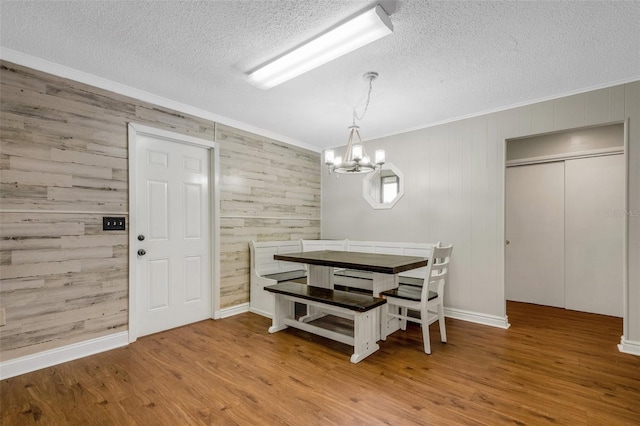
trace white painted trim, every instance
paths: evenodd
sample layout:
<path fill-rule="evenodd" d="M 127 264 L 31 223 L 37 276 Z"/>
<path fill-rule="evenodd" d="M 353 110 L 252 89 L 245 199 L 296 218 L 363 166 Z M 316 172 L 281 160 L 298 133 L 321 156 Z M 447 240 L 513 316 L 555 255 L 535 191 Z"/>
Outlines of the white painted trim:
<path fill-rule="evenodd" d="M 63 363 L 128 345 L 128 331 L 121 332 L 73 344 L 6 361 L 0 362 L 0 378 L 2 380 Z"/>
<path fill-rule="evenodd" d="M 276 216 L 260 216 L 238 215 L 221 215 L 220 218 L 226 218 L 249 219 L 268 219 L 291 220 L 321 220 L 321 218 L 309 217 L 298 217 Z"/>
<path fill-rule="evenodd" d="M 621 338 L 620 344 L 617 345 L 620 352 L 633 355 L 640 356 L 640 341 L 636 341 L 626 340 L 623 334 Z"/>
<path fill-rule="evenodd" d="M 482 313 L 473 312 L 450 308 L 444 308 L 446 317 L 500 328 L 507 329 L 510 327 L 507 316 L 503 317 L 489 315 Z M 251 306 L 248 311 L 268 318 L 272 318 L 272 314 L 268 312 L 257 309 Z M 227 308 L 230 309 L 234 309 L 244 307 L 244 305 L 238 305 L 237 307 Z M 246 312 L 246 310 L 242 310 L 231 314 Z"/>
<path fill-rule="evenodd" d="M 137 245 L 136 219 L 136 195 L 137 149 L 136 143 L 138 135 L 145 135 L 162 138 L 175 143 L 184 143 L 209 149 L 212 160 L 209 172 L 209 179 L 214 182 L 210 187 L 210 210 L 212 255 L 211 293 L 212 301 L 211 318 L 215 318 L 216 309 L 219 305 L 220 293 L 220 266 L 219 222 L 218 218 L 219 212 L 219 179 L 217 171 L 219 170 L 219 150 L 216 142 L 151 127 L 135 123 L 129 123 L 128 130 L 129 210 L 129 314 L 128 318 L 129 332 L 128 336 L 130 344 L 138 338 L 137 321 L 138 314 L 137 309 L 136 290 L 137 268 L 137 252 L 131 248 Z"/>
<path fill-rule="evenodd" d="M 623 334 L 622 338 L 624 341 L 624 336 L 630 334 L 629 325 L 630 304 L 629 295 L 629 260 L 628 256 L 629 248 L 628 234 L 629 232 L 629 215 L 625 215 L 623 223 L 623 269 L 622 273 L 623 283 Z M 630 212 L 629 201 L 629 190 L 630 186 L 629 177 L 630 170 L 629 157 L 629 129 L 630 119 L 628 116 L 624 122 L 623 139 L 624 147 L 625 187 L 624 208 L 626 212 Z M 639 350 L 637 354 L 640 354 Z"/>
<path fill-rule="evenodd" d="M 507 316 L 501 317 L 482 313 L 444 307 L 445 316 L 447 317 L 475 323 L 504 329 L 508 329 L 510 326 Z"/>
<path fill-rule="evenodd" d="M 134 225 L 137 219 L 135 205 L 136 207 L 135 175 L 137 158 L 135 141 L 136 137 L 136 129 L 129 123 L 127 132 L 128 164 L 129 208 L 130 212 L 129 219 L 129 257 L 128 262 L 129 266 L 128 283 L 128 328 L 129 332 L 128 337 L 130 343 L 135 342 L 138 336 L 137 327 L 137 322 L 133 320 L 137 315 L 137 310 L 136 308 L 137 302 L 135 286 L 137 272 L 135 267 L 137 260 L 135 250 L 131 249 L 135 246 L 134 234 L 136 229 Z"/>
<path fill-rule="evenodd" d="M 508 105 L 460 116 L 455 117 L 427 124 L 404 129 L 381 135 L 375 135 L 362 141 L 365 142 L 389 137 L 415 131 L 460 121 L 509 110 L 548 101 L 559 99 L 566 97 L 617 86 L 640 81 L 640 75 L 629 78 L 615 81 L 591 86 L 584 88 L 544 97 L 532 99 Z M 324 147 L 323 149 L 334 149 L 345 145 L 339 145 L 332 147 Z"/>
<path fill-rule="evenodd" d="M 229 317 L 250 311 L 250 306 L 249 301 L 241 304 L 221 309 L 215 312 L 214 319 L 221 319 Z"/>
<path fill-rule="evenodd" d="M 216 147 L 210 150 L 210 180 L 213 186 L 210 191 L 210 217 L 212 229 L 211 230 L 211 250 L 212 260 L 211 265 L 212 291 L 211 295 L 212 299 L 212 309 L 211 318 L 215 319 L 215 313 L 220 310 L 221 281 L 220 270 L 221 272 L 220 261 L 221 256 L 220 239 L 220 188 L 221 182 L 220 177 L 219 146 L 217 140 L 217 124 L 214 123 L 214 140 Z"/>
<path fill-rule="evenodd" d="M 87 211 L 65 210 L 44 210 L 22 209 L 0 209 L 0 213 L 14 213 L 47 214 L 80 214 L 103 215 L 116 216 L 123 215 L 128 216 L 129 213 L 125 211 Z"/>
<path fill-rule="evenodd" d="M 484 325 L 506 329 L 510 327 L 507 316 L 503 317 L 468 311 L 452 308 L 445 307 L 444 310 L 446 317 Z M 272 314 L 264 311 L 249 307 L 249 303 L 246 303 L 223 309 L 215 319 L 225 318 L 234 315 L 246 312 L 251 312 L 265 317 L 272 318 Z"/>
<path fill-rule="evenodd" d="M 265 317 L 272 319 L 273 318 L 273 314 L 269 312 L 258 309 L 254 307 L 250 307 L 248 311 Z"/>
<path fill-rule="evenodd" d="M 145 135 L 166 140 L 170 142 L 180 141 L 180 143 L 184 143 L 201 147 L 211 148 L 215 148 L 215 141 L 210 141 L 205 139 L 182 134 L 136 123 L 129 123 L 129 130 L 133 129 L 135 135 Z"/>
<path fill-rule="evenodd" d="M 624 145 L 619 147 L 606 148 L 583 151 L 570 152 L 536 157 L 532 157 L 514 160 L 510 160 L 506 162 L 506 166 L 509 167 L 524 165 L 535 164 L 567 160 L 601 156 L 623 154 L 625 151 Z"/>
<path fill-rule="evenodd" d="M 65 78 L 130 97 L 187 114 L 209 120 L 275 140 L 316 152 L 321 152 L 320 148 L 298 140 L 264 129 L 179 102 L 97 76 L 20 52 L 3 47 L 0 50 L 0 59 Z"/>

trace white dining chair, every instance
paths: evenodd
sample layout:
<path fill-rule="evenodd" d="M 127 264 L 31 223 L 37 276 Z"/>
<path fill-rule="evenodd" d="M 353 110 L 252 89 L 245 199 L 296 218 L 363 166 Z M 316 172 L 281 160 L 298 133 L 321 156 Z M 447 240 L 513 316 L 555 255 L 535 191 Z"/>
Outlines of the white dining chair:
<path fill-rule="evenodd" d="M 448 275 L 449 264 L 453 245 L 442 247 L 438 245 L 432 251 L 426 269 L 425 280 L 422 286 L 404 285 L 380 293 L 387 301 L 382 310 L 381 340 L 385 340 L 391 330 L 396 330 L 398 325 L 393 322 L 399 320 L 399 329 L 406 330 L 407 321 L 421 324 L 424 344 L 424 352 L 430 355 L 431 351 L 429 332 L 429 325 L 437 321 L 439 322 L 441 341 L 446 343 L 447 339 L 444 314 L 444 290 Z M 408 310 L 417 311 L 421 314 L 419 318 L 408 315 Z"/>

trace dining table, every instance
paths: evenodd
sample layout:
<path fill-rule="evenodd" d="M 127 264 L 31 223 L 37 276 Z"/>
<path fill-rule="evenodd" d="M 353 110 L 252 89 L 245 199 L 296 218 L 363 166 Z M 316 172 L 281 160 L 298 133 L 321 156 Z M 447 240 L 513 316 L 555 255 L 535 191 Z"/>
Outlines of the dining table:
<path fill-rule="evenodd" d="M 372 272 L 372 295 L 379 298 L 382 291 L 399 287 L 399 273 L 427 266 L 428 261 L 425 257 L 377 253 L 372 253 L 326 250 L 317 251 L 299 252 L 273 255 L 275 260 L 307 264 L 307 285 L 333 289 L 333 277 L 334 269 L 338 268 L 342 269 Z M 321 316 L 322 312 L 310 312 L 301 320 L 309 321 Z"/>

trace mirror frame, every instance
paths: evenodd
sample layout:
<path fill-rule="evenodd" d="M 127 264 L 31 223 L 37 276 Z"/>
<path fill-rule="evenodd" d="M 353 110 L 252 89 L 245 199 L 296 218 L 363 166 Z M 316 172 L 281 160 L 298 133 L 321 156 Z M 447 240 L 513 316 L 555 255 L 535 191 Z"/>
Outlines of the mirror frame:
<path fill-rule="evenodd" d="M 363 196 L 373 209 L 391 209 L 403 196 L 405 192 L 404 187 L 404 174 L 392 163 L 385 163 L 380 169 L 368 174 L 363 179 Z M 391 170 L 399 179 L 399 188 L 396 196 L 390 203 L 383 203 L 373 198 L 370 193 L 371 193 L 372 182 L 376 179 L 380 179 L 380 171 L 382 170 Z"/>

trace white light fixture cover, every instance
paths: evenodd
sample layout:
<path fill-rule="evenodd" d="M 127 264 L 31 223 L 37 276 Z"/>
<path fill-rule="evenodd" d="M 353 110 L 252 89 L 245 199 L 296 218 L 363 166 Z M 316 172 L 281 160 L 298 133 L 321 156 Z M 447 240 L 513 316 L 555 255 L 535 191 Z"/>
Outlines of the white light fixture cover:
<path fill-rule="evenodd" d="M 372 8 L 324 33 L 297 48 L 253 71 L 248 77 L 248 81 L 255 86 L 265 90 L 271 88 L 374 41 L 393 32 L 393 26 L 389 17 L 379 4 Z"/>

